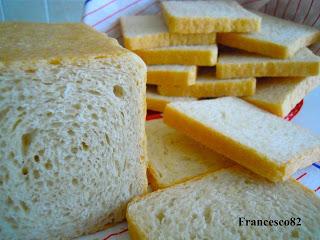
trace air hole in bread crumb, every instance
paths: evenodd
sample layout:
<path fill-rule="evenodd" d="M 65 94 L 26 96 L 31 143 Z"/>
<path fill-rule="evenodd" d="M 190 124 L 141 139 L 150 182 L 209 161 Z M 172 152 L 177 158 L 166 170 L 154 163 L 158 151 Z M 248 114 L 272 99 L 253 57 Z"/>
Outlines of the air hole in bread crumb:
<path fill-rule="evenodd" d="M 108 145 L 110 144 L 110 140 L 108 135 L 109 134 L 105 133 L 105 138 Z"/>
<path fill-rule="evenodd" d="M 156 217 L 160 223 L 162 222 L 165 217 L 164 213 L 161 211 L 157 213 Z"/>
<path fill-rule="evenodd" d="M 71 136 L 74 136 L 75 134 L 73 130 L 72 129 L 68 129 L 67 133 Z"/>
<path fill-rule="evenodd" d="M 34 161 L 37 162 L 41 161 L 40 160 L 40 157 L 37 155 L 34 156 Z"/>
<path fill-rule="evenodd" d="M 102 59 L 107 57 L 103 55 L 102 55 L 100 56 L 96 56 L 95 59 Z"/>
<path fill-rule="evenodd" d="M 107 109 L 105 107 L 101 107 L 101 111 L 105 113 L 107 112 Z"/>
<path fill-rule="evenodd" d="M 10 110 L 10 107 L 8 107 L 0 111 L 0 120 L 4 119 L 7 114 Z"/>
<path fill-rule="evenodd" d="M 72 153 L 75 154 L 77 153 L 78 149 L 77 147 L 72 147 L 71 150 Z"/>
<path fill-rule="evenodd" d="M 246 179 L 244 182 L 244 183 L 249 185 L 253 183 L 253 181 Z"/>
<path fill-rule="evenodd" d="M 77 178 L 73 178 L 72 180 L 72 184 L 73 186 L 77 186 L 78 184 L 78 179 Z"/>
<path fill-rule="evenodd" d="M 92 105 L 89 104 L 88 106 L 87 104 L 87 108 L 90 110 L 94 109 L 93 108 Z"/>
<path fill-rule="evenodd" d="M 50 117 L 54 114 L 52 112 L 48 112 L 46 113 L 47 117 Z"/>
<path fill-rule="evenodd" d="M 88 90 L 88 94 L 89 93 L 93 95 L 101 96 L 102 94 L 99 92 L 95 90 Z"/>
<path fill-rule="evenodd" d="M 14 203 L 11 197 L 9 195 L 6 200 L 6 204 L 9 206 L 12 206 Z"/>
<path fill-rule="evenodd" d="M 295 238 L 299 238 L 299 232 L 296 228 L 295 230 L 292 230 L 291 233 L 291 237 Z"/>
<path fill-rule="evenodd" d="M 35 73 L 36 71 L 36 69 L 26 69 L 25 72 L 28 73 Z"/>
<path fill-rule="evenodd" d="M 57 65 L 61 64 L 61 60 L 57 58 L 53 59 L 48 62 L 53 65 Z"/>
<path fill-rule="evenodd" d="M 27 167 L 23 167 L 21 171 L 23 175 L 28 175 L 29 171 Z"/>
<path fill-rule="evenodd" d="M 82 149 L 85 151 L 86 151 L 90 148 L 89 147 L 85 142 L 82 142 L 81 145 L 82 145 Z"/>
<path fill-rule="evenodd" d="M 51 170 L 53 166 L 52 165 L 51 161 L 47 161 L 44 166 L 46 166 L 44 167 L 48 170 Z"/>
<path fill-rule="evenodd" d="M 94 113 L 90 115 L 92 116 L 91 117 L 96 120 L 98 120 L 98 115 Z"/>
<path fill-rule="evenodd" d="M 124 96 L 124 91 L 122 87 L 118 85 L 115 85 L 113 88 L 113 92 L 116 97 L 121 98 Z"/>
<path fill-rule="evenodd" d="M 72 105 L 73 108 L 79 110 L 81 109 L 81 104 L 77 103 L 79 104 L 76 104 Z"/>
<path fill-rule="evenodd" d="M 13 132 L 20 123 L 21 123 L 22 119 L 17 119 L 12 128 L 12 130 Z"/>
<path fill-rule="evenodd" d="M 28 206 L 24 201 L 20 201 L 20 205 L 22 209 L 26 212 L 30 212 L 28 211 L 30 210 Z"/>
<path fill-rule="evenodd" d="M 37 170 L 33 170 L 33 174 L 35 179 L 38 179 L 40 176 L 40 172 Z"/>
<path fill-rule="evenodd" d="M 8 159 L 12 159 L 11 160 L 15 158 L 15 156 L 14 152 L 10 152 L 8 156 L 10 158 Z"/>
<path fill-rule="evenodd" d="M 38 152 L 40 156 L 43 156 L 44 155 L 44 151 L 46 150 L 42 149 L 40 150 L 38 151 L 40 152 Z"/>
<path fill-rule="evenodd" d="M 26 155 L 28 151 L 31 144 L 33 138 L 35 134 L 35 130 L 32 131 L 24 134 L 23 134 L 21 138 L 22 148 L 22 152 L 25 156 Z"/>
<path fill-rule="evenodd" d="M 54 185 L 53 181 L 49 180 L 46 182 L 48 187 L 49 185 L 50 187 Z"/>
<path fill-rule="evenodd" d="M 206 224 L 210 225 L 211 223 L 212 213 L 210 207 L 206 207 L 204 211 L 204 216 Z"/>

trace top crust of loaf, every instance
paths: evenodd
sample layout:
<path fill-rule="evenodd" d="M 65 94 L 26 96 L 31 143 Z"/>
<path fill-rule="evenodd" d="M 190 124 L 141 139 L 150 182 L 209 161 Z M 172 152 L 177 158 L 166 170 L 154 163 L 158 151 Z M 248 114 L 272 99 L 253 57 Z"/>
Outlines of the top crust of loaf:
<path fill-rule="evenodd" d="M 126 52 L 128 50 L 122 49 L 115 39 L 109 38 L 104 34 L 96 31 L 87 25 L 80 23 L 52 24 L 39 23 L 0 23 L 0 62 L 7 63 L 19 61 L 32 61 L 43 60 L 43 59 L 51 61 L 51 64 L 59 64 L 59 61 L 64 60 L 79 60 L 93 57 L 94 58 L 106 58 L 120 55 Z"/>

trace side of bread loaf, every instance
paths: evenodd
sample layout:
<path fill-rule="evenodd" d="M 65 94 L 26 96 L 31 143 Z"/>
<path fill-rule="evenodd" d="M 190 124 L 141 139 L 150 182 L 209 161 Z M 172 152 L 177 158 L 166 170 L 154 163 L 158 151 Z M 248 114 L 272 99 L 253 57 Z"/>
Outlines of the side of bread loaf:
<path fill-rule="evenodd" d="M 116 41 L 105 36 L 82 24 L 47 24 L 12 23 L 0 25 L 0 123 L 1 128 L 0 171 L 0 239 L 69 239 L 103 229 L 108 224 L 122 221 L 125 217 L 126 204 L 135 196 L 145 193 L 147 187 L 144 118 L 145 120 L 145 90 L 146 66 L 138 56 L 120 47 Z"/>

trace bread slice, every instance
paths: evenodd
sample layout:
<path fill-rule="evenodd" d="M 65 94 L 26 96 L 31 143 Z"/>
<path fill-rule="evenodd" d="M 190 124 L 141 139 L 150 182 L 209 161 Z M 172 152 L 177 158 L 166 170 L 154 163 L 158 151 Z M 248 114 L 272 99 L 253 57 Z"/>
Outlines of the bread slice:
<path fill-rule="evenodd" d="M 242 98 L 258 107 L 277 115 L 283 117 L 287 116 L 294 107 L 311 91 L 315 88 L 320 85 L 320 75 L 316 76 L 307 77 L 287 78 L 270 78 L 258 79 L 257 86 L 256 93 L 252 96 Z"/>
<path fill-rule="evenodd" d="M 315 28 L 282 19 L 268 15 L 256 12 L 256 14 L 262 17 L 261 31 L 257 32 L 244 34 L 230 33 L 222 33 L 217 35 L 217 41 L 221 44 L 228 46 L 245 50 L 251 52 L 277 58 L 286 58 L 293 57 L 298 50 L 313 43 L 320 41 L 320 31 Z"/>
<path fill-rule="evenodd" d="M 147 68 L 147 82 L 148 84 L 159 85 L 165 85 L 169 86 L 171 85 L 182 86 L 186 86 L 194 84 L 196 79 L 197 71 L 197 67 L 195 66 L 179 65 L 149 65 Z"/>
<path fill-rule="evenodd" d="M 1 124 L 0 179 L 0 239 L 69 239 L 105 228 L 107 224 L 122 221 L 125 216 L 126 205 L 130 199 L 137 195 L 144 194 L 147 190 L 145 140 L 145 90 L 146 66 L 139 57 L 120 46 L 115 39 L 111 39 L 83 24 L 0 23 L 0 120 Z"/>
<path fill-rule="evenodd" d="M 307 48 L 302 48 L 292 57 L 288 59 L 278 59 L 244 52 L 236 51 L 220 52 L 216 69 L 216 74 L 217 78 L 232 78 L 247 77 L 284 76 L 311 76 L 320 74 L 320 58 L 314 54 Z"/>
<path fill-rule="evenodd" d="M 187 34 L 200 33 L 223 32 L 248 32 L 259 31 L 260 28 L 261 18 L 254 14 L 246 10 L 235 1 L 215 0 L 210 1 L 167 1 L 161 2 L 162 10 L 165 19 L 170 32 Z"/>
<path fill-rule="evenodd" d="M 320 156 L 320 138 L 313 135 L 308 131 L 280 118 L 262 110 L 238 98 L 230 97 L 226 97 L 213 100 L 209 100 L 171 103 L 166 106 L 164 113 L 164 122 L 170 126 L 188 135 L 208 147 L 224 155 L 256 173 L 269 179 L 274 182 L 284 181 L 299 168 L 305 167 L 318 160 Z"/>
<path fill-rule="evenodd" d="M 293 179 L 277 184 L 271 183 L 252 173 L 238 167 L 228 168 L 207 175 L 197 180 L 184 183 L 137 198 L 129 204 L 127 211 L 127 218 L 130 236 L 134 239 L 176 239 L 178 235 L 180 239 L 309 239 L 316 239 L 320 234 L 320 201 L 314 193 Z"/>
<path fill-rule="evenodd" d="M 234 162 L 194 141 L 183 134 L 164 124 L 162 119 L 146 121 L 146 130 L 148 146 L 147 150 L 148 154 L 149 164 L 148 166 L 149 180 L 153 189 L 165 188 L 201 175 L 234 165 Z"/>
<path fill-rule="evenodd" d="M 182 101 L 191 101 L 196 100 L 196 98 L 188 97 L 177 97 L 163 96 L 157 93 L 156 86 L 149 86 L 151 85 L 147 86 L 146 100 L 147 104 L 147 109 L 150 110 L 161 112 L 163 112 L 165 108 L 166 105 L 171 102 Z"/>
<path fill-rule="evenodd" d="M 213 45 L 193 46 L 173 46 L 157 48 L 135 50 L 135 53 L 139 55 L 143 59 L 145 63 L 149 65 L 164 64 L 194 65 L 201 66 L 212 66 L 216 65 L 218 52 L 217 45 Z"/>
<path fill-rule="evenodd" d="M 216 33 L 200 34 L 185 34 L 169 33 L 165 23 L 161 15 L 145 15 L 143 16 L 129 16 L 121 17 L 120 20 L 122 32 L 124 39 L 124 43 L 125 47 L 131 50 L 151 48 L 179 45 L 208 45 L 216 43 Z"/>
<path fill-rule="evenodd" d="M 248 78 L 230 79 L 220 80 L 215 77 L 215 73 L 212 69 L 211 71 L 200 74 L 198 76 L 195 84 L 188 86 L 171 86 L 161 85 L 157 87 L 158 91 L 160 95 L 169 96 L 179 96 L 201 98 L 205 98 L 227 96 L 250 96 L 254 94 L 256 85 L 256 79 L 252 77 Z"/>

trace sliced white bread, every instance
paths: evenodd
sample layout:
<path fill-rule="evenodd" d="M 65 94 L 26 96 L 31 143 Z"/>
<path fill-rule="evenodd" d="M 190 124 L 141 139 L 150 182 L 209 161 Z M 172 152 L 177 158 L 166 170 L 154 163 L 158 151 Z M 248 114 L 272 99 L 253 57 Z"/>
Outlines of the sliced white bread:
<path fill-rule="evenodd" d="M 173 86 L 171 85 L 180 86 L 186 86 L 194 84 L 196 80 L 197 71 L 197 67 L 195 66 L 179 65 L 150 65 L 148 66 L 147 67 L 147 84 Z"/>
<path fill-rule="evenodd" d="M 148 166 L 149 182 L 154 190 L 161 188 L 165 188 L 201 175 L 234 165 L 234 162 L 204 146 L 174 129 L 164 124 L 162 119 L 146 121 L 147 149 L 149 162 Z"/>
<path fill-rule="evenodd" d="M 300 24 L 257 12 L 254 13 L 262 17 L 261 31 L 257 32 L 244 34 L 230 33 L 222 33 L 217 35 L 217 41 L 221 44 L 228 46 L 245 50 L 251 52 L 277 58 L 286 58 L 293 57 L 298 50 L 313 43 L 320 41 L 320 31 L 316 28 Z"/>
<path fill-rule="evenodd" d="M 216 76 L 221 79 L 228 78 L 251 77 L 264 77 L 273 76 L 277 77 L 290 76 L 311 76 L 320 74 L 320 58 L 307 48 L 302 48 L 293 57 L 286 59 L 278 59 L 246 52 L 242 51 L 228 51 L 219 53 L 218 62 L 216 66 Z"/>
<path fill-rule="evenodd" d="M 166 106 L 164 113 L 164 122 L 170 126 L 184 133 L 208 147 L 224 155 L 256 173 L 267 178 L 272 181 L 277 182 L 286 180 L 298 169 L 309 165 L 317 161 L 320 157 L 320 138 L 312 134 L 308 131 L 294 124 L 262 110 L 238 98 L 232 97 L 225 97 L 212 100 L 207 100 L 187 102 L 181 102 L 171 103 Z"/>
<path fill-rule="evenodd" d="M 320 85 L 320 76 L 292 78 L 267 78 L 259 79 L 257 83 L 256 93 L 252 96 L 242 98 L 258 107 L 277 115 L 283 117 L 287 116 L 294 107 L 312 90 Z"/>
<path fill-rule="evenodd" d="M 208 45 L 216 43 L 216 33 L 200 34 L 183 34 L 169 33 L 165 23 L 161 15 L 145 15 L 143 16 L 125 16 L 120 18 L 120 22 L 123 36 L 124 40 L 124 46 L 131 50 L 151 48 L 170 46 L 177 45 Z"/>
<path fill-rule="evenodd" d="M 195 33 L 227 32 L 248 32 L 259 31 L 260 27 L 261 19 L 260 17 L 248 11 L 239 5 L 236 1 L 214 0 L 210 1 L 161 1 L 162 11 L 170 32 L 190 34 Z"/>
<path fill-rule="evenodd" d="M 134 52 L 142 58 L 146 64 L 151 65 L 156 65 L 160 64 L 161 65 L 165 64 L 186 65 L 209 66 L 214 66 L 217 62 L 217 58 L 218 52 L 217 45 L 208 45 L 194 46 L 196 45 L 188 46 L 173 46 L 157 48 L 145 49 L 135 50 Z"/>
<path fill-rule="evenodd" d="M 205 98 L 227 96 L 250 96 L 255 93 L 256 83 L 256 79 L 253 77 L 234 79 L 225 79 L 221 80 L 216 78 L 213 68 L 211 71 L 205 71 L 204 73 L 200 73 L 197 77 L 195 84 L 188 86 L 177 86 L 161 85 L 157 87 L 159 94 L 166 96 L 186 97 Z"/>
<path fill-rule="evenodd" d="M 131 239 L 210 239 L 214 240 L 229 239 L 279 239 L 283 240 L 290 239 L 317 239 L 320 234 L 320 201 L 314 193 L 293 179 L 277 184 L 272 183 L 250 172 L 239 167 L 232 167 L 209 174 L 197 180 L 191 181 L 145 195 L 130 202 L 127 211 L 127 218 Z"/>
<path fill-rule="evenodd" d="M 138 56 L 120 46 L 116 40 L 108 37 L 83 24 L 1 23 L 0 28 L 0 132 L 0 238 L 20 240 L 31 239 L 69 239 L 103 229 L 109 224 L 124 220 L 127 202 L 135 196 L 145 193 L 147 188 L 145 144 L 145 88 L 146 66 Z"/>
<path fill-rule="evenodd" d="M 155 86 L 149 86 L 151 85 L 147 86 L 146 100 L 147 104 L 147 109 L 150 110 L 161 112 L 163 112 L 165 108 L 166 105 L 171 102 L 182 101 L 191 101 L 196 100 L 196 98 L 188 97 L 177 97 L 163 96 L 159 94 L 158 93 Z"/>

